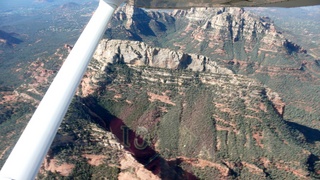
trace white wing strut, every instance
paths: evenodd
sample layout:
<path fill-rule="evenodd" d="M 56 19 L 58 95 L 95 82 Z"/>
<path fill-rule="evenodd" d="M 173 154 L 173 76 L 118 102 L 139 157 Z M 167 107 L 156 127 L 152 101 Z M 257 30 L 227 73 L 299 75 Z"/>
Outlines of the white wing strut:
<path fill-rule="evenodd" d="M 0 179 L 31 180 L 35 178 L 60 125 L 63 118 L 86 69 L 99 42 L 106 29 L 107 25 L 113 14 L 115 9 L 124 1 L 120 0 L 100 0 L 99 6 L 73 48 L 45 95 L 24 131 L 1 170 L 0 175 Z"/>

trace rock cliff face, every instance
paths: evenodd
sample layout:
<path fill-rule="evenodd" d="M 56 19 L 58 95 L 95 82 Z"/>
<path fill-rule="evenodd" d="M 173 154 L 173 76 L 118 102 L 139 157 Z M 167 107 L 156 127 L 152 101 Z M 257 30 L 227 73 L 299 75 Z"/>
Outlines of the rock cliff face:
<path fill-rule="evenodd" d="M 186 46 L 190 44 L 197 48 L 193 49 L 203 53 L 208 56 L 215 56 L 224 60 L 228 59 L 231 60 L 236 59 L 246 61 L 257 61 L 257 57 L 269 61 L 268 58 L 261 57 L 261 54 L 268 53 L 278 53 L 282 54 L 293 53 L 306 53 L 306 50 L 288 40 L 279 28 L 274 24 L 270 18 L 257 16 L 246 11 L 242 8 L 193 8 L 189 10 L 177 10 L 172 13 L 172 16 L 178 20 L 187 22 L 187 26 L 181 31 L 177 32 L 180 36 L 174 41 L 179 41 L 173 45 L 188 51 L 192 51 L 191 47 Z"/>
<path fill-rule="evenodd" d="M 192 53 L 196 53 L 200 52 L 207 56 L 219 58 L 223 60 L 231 60 L 235 59 L 249 61 L 256 61 L 257 57 L 264 58 L 260 54 L 269 53 L 279 53 L 283 54 L 300 53 L 307 53 L 304 49 L 290 40 L 286 38 L 282 31 L 274 24 L 270 18 L 257 16 L 246 11 L 242 8 L 192 8 L 189 10 L 175 10 L 171 13 L 147 11 L 127 5 L 117 11 L 112 23 L 123 31 L 114 31 L 114 33 L 108 34 L 109 37 L 125 39 L 127 37 L 119 37 L 124 30 L 130 33 L 135 40 L 143 40 L 149 43 L 159 46 L 168 46 L 172 48 L 178 48 Z M 152 39 L 152 37 L 163 37 L 159 39 Z M 119 21 L 126 22 L 122 25 Z"/>
<path fill-rule="evenodd" d="M 106 40 L 102 40 L 97 48 L 94 58 L 95 58 L 105 66 L 107 62 L 112 64 L 117 63 L 124 63 L 129 65 L 140 66 L 147 66 L 163 68 L 172 69 L 176 70 L 181 69 L 196 71 L 204 71 L 216 73 L 232 74 L 232 71 L 226 68 L 219 67 L 216 62 L 204 56 L 200 55 L 192 54 L 188 54 L 181 52 L 177 51 L 173 51 L 169 49 L 158 48 L 152 47 L 142 42 L 132 41 Z"/>
<path fill-rule="evenodd" d="M 146 11 L 142 9 L 127 5 L 123 5 L 125 6 L 118 8 L 113 17 L 111 22 L 110 22 L 107 30 L 105 34 L 105 37 L 116 39 L 136 40 L 140 41 L 149 39 L 147 40 L 152 45 L 160 46 L 161 44 L 160 39 L 152 39 L 155 38 L 165 37 L 168 31 L 171 31 L 175 23 L 175 19 L 169 14 L 165 12 L 151 11 Z"/>
<path fill-rule="evenodd" d="M 124 63 L 130 66 L 146 66 L 169 69 L 178 70 L 189 70 L 201 72 L 217 73 L 220 74 L 231 75 L 234 73 L 230 70 L 217 65 L 217 62 L 212 60 L 207 57 L 201 55 L 191 54 L 187 54 L 182 52 L 159 48 L 152 47 L 142 42 L 132 41 L 110 40 L 105 39 L 100 42 L 94 55 L 94 57 L 97 61 L 91 68 L 96 70 L 95 75 L 91 74 L 85 77 L 85 79 L 82 84 L 83 92 L 86 95 L 93 93 L 93 86 L 88 85 L 88 82 L 97 82 L 97 80 L 92 79 L 90 80 L 86 79 L 90 77 L 92 78 L 101 76 L 100 73 L 104 73 L 106 68 L 108 64 Z M 267 97 L 274 103 L 274 107 L 282 117 L 284 112 L 285 104 L 276 92 L 272 92 L 271 89 L 268 89 Z"/>

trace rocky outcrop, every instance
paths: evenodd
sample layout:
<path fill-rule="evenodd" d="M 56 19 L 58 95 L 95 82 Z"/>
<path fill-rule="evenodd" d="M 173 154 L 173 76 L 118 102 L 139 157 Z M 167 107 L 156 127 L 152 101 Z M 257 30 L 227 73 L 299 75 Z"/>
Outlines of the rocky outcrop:
<path fill-rule="evenodd" d="M 109 63 L 113 64 L 116 63 L 124 63 L 129 65 L 138 66 L 147 66 L 163 68 L 172 69 L 189 69 L 193 71 L 205 71 L 215 73 L 232 74 L 232 71 L 222 67 L 218 66 L 216 62 L 211 60 L 205 56 L 193 54 L 188 54 L 178 51 L 173 51 L 169 49 L 155 48 L 148 45 L 142 42 L 111 40 L 104 39 L 100 42 L 94 55 L 94 58 L 101 62 L 101 68 L 103 68 Z"/>
<path fill-rule="evenodd" d="M 94 57 L 98 62 L 90 65 L 90 69 L 95 71 L 89 71 L 82 82 L 82 92 L 84 96 L 91 94 L 95 91 L 94 84 L 88 82 L 98 82 L 97 77 L 101 77 L 109 63 L 111 64 L 120 63 L 124 63 L 130 66 L 146 66 L 170 69 L 188 69 L 195 71 L 207 72 L 226 76 L 229 75 L 233 75 L 233 72 L 216 64 L 218 63 L 204 56 L 192 54 L 188 54 L 177 51 L 173 51 L 168 49 L 156 48 L 150 46 L 142 42 L 132 41 L 111 40 L 105 39 L 100 42 L 94 55 Z M 269 88 L 266 88 L 266 95 L 271 102 L 276 112 L 282 117 L 284 114 L 285 104 L 279 94 L 273 91 Z M 214 85 L 217 84 L 216 79 L 209 76 L 199 77 L 202 83 Z M 230 81 L 231 83 L 238 85 L 249 82 L 239 77 L 237 77 Z M 256 82 L 250 82 L 249 86 L 254 84 L 257 85 Z M 184 81 L 182 80 L 180 84 Z"/>
<path fill-rule="evenodd" d="M 267 96 L 269 100 L 273 103 L 273 106 L 277 113 L 283 118 L 283 117 L 285 110 L 285 104 L 282 100 L 282 99 L 278 93 L 272 91 L 271 89 L 267 88 Z"/>
<path fill-rule="evenodd" d="M 141 21 L 145 19 L 150 19 L 145 17 L 147 17 L 146 12 L 139 8 L 137 8 L 133 6 L 123 6 L 116 14 L 120 13 L 119 14 L 120 19 L 128 21 L 126 23 L 126 28 L 133 28 L 134 23 L 137 23 L 133 21 L 136 20 Z M 124 15 L 126 16 L 121 16 Z"/>
<path fill-rule="evenodd" d="M 290 41 L 286 39 L 283 43 L 283 45 L 287 50 L 288 53 L 291 54 L 295 52 L 296 53 L 302 53 L 306 54 L 307 52 L 308 51 L 302 48 L 302 47 L 297 44 Z"/>
<path fill-rule="evenodd" d="M 170 23 L 174 21 L 174 17 L 173 17 L 169 14 L 165 12 L 157 11 L 153 11 L 151 10 L 149 11 L 139 8 L 125 4 L 125 5 L 118 8 L 114 14 L 115 21 L 116 20 L 129 21 L 125 23 L 129 29 L 132 24 L 134 20 L 136 24 L 138 21 L 140 23 L 144 21 L 145 20 L 150 20 L 161 21 L 165 22 Z"/>
<path fill-rule="evenodd" d="M 222 55 L 228 55 L 229 58 L 235 58 L 240 60 L 244 60 L 251 58 L 254 47 L 258 47 L 261 52 L 276 52 L 284 48 L 284 44 L 286 40 L 284 36 L 273 23 L 269 17 L 259 17 L 248 12 L 241 8 L 192 8 L 189 10 L 178 10 L 173 12 L 172 16 L 182 21 L 188 20 L 188 24 L 181 35 L 185 37 L 185 41 L 189 41 L 186 39 L 190 33 L 196 41 L 192 44 L 197 44 L 203 42 L 207 42 L 209 47 L 216 50 L 219 49 L 223 51 Z M 244 45 L 236 47 L 234 43 L 240 43 Z M 216 54 L 213 50 L 211 56 Z"/>
<path fill-rule="evenodd" d="M 106 37 L 144 41 L 151 45 L 167 47 L 183 50 L 186 52 L 200 54 L 213 58 L 223 60 L 260 61 L 265 61 L 269 65 L 275 61 L 282 61 L 281 64 L 291 65 L 290 63 L 276 57 L 280 54 L 284 56 L 296 53 L 305 54 L 306 50 L 289 39 L 281 29 L 277 27 L 269 17 L 260 17 L 241 8 L 192 8 L 188 10 L 175 10 L 171 12 L 167 12 L 147 11 L 127 5 L 125 5 L 117 11 L 112 22 L 112 26 L 117 28 L 117 31 L 112 32 Z"/>
<path fill-rule="evenodd" d="M 123 63 L 127 64 L 129 66 L 145 66 L 176 70 L 177 69 L 185 69 L 195 71 L 205 72 L 227 76 L 232 77 L 233 73 L 229 69 L 219 66 L 216 61 L 211 60 L 205 56 L 192 54 L 187 54 L 179 51 L 175 51 L 168 49 L 158 48 L 152 47 L 142 42 L 134 41 L 111 40 L 105 39 L 100 42 L 94 55 L 94 57 L 97 61 L 90 64 L 89 67 L 91 69 L 84 78 L 82 82 L 82 95 L 86 96 L 93 93 L 95 90 L 95 84 L 99 81 L 99 77 L 102 77 L 108 64 Z M 274 92 L 270 88 L 266 88 L 266 92 L 265 94 L 272 103 L 274 108 L 279 115 L 283 117 L 285 105 L 278 93 Z M 198 78 L 202 83 L 214 85 L 217 84 L 216 79 L 209 76 L 205 76 Z M 236 85 L 240 85 L 248 82 L 240 77 L 236 77 L 229 81 Z M 257 83 L 252 81 L 249 86 L 254 84 L 257 85 Z M 184 81 L 182 80 L 180 84 Z"/>
<path fill-rule="evenodd" d="M 141 37 L 158 37 L 162 35 L 167 30 L 166 25 L 170 24 L 173 25 L 175 19 L 168 14 L 163 12 L 151 11 L 146 11 L 140 8 L 128 5 L 125 5 L 119 8 L 118 8 L 111 23 L 112 25 L 109 27 L 116 27 L 117 31 L 110 36 L 115 37 L 122 39 L 128 39 L 128 35 L 130 39 L 137 40 L 141 40 Z M 124 30 L 126 34 L 125 37 L 120 35 Z"/>

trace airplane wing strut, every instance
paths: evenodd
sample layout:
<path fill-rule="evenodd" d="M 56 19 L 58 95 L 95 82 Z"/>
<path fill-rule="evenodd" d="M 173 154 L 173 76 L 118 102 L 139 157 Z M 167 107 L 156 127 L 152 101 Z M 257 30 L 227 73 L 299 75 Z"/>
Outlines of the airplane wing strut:
<path fill-rule="evenodd" d="M 0 179 L 13 179 L 18 180 L 33 179 L 35 178 L 51 144 L 56 134 L 58 129 L 79 84 L 85 72 L 95 50 L 100 40 L 106 29 L 107 25 L 113 14 L 115 9 L 122 3 L 122 0 L 100 0 L 99 5 L 80 37 L 47 91 L 24 131 L 1 170 L 0 175 Z"/>

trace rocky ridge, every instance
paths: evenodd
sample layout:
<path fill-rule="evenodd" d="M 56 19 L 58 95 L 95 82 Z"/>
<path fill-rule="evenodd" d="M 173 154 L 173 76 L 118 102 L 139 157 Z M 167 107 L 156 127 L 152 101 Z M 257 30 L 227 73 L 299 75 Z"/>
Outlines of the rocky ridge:
<path fill-rule="evenodd" d="M 113 40 L 108 40 L 106 39 L 101 41 L 93 57 L 103 64 L 101 65 L 104 66 L 108 63 L 114 64 L 115 63 L 124 63 L 128 65 L 139 66 L 147 66 L 163 68 L 172 69 L 176 70 L 179 69 L 183 69 L 195 71 L 203 71 L 215 73 L 232 74 L 232 71 L 226 68 L 219 67 L 216 62 L 211 60 L 205 56 L 193 54 L 187 54 L 180 51 L 173 51 L 169 49 L 158 48 L 152 47 L 142 42 L 125 41 Z"/>
<path fill-rule="evenodd" d="M 244 10 L 243 8 L 192 8 L 188 10 L 175 10 L 171 13 L 167 12 L 147 11 L 127 5 L 126 5 L 116 11 L 110 27 L 116 26 L 121 31 L 115 31 L 110 35 L 114 38 L 126 38 L 118 35 L 125 31 L 130 34 L 134 40 L 142 40 L 152 44 L 185 50 L 190 53 L 195 53 L 200 52 L 204 55 L 212 57 L 217 57 L 224 61 L 227 55 L 228 60 L 238 60 L 255 61 L 256 56 L 260 56 L 260 54 L 277 52 L 282 54 L 293 53 L 308 53 L 305 49 L 288 39 L 281 29 L 275 25 L 271 19 L 267 17 L 260 17 Z M 162 37 L 159 39 L 151 39 L 154 37 Z M 120 21 L 125 22 L 125 24 L 121 24 Z"/>
<path fill-rule="evenodd" d="M 82 82 L 82 95 L 86 96 L 94 92 L 94 86 L 88 84 L 88 82 L 99 82 L 98 77 L 102 77 L 108 64 L 124 63 L 129 66 L 137 67 L 142 66 L 142 67 L 146 66 L 177 70 L 189 70 L 217 74 L 232 77 L 236 76 L 231 70 L 219 66 L 216 61 L 213 61 L 207 57 L 200 55 L 192 54 L 188 54 L 178 51 L 173 51 L 169 49 L 158 48 L 152 47 L 142 42 L 113 40 L 104 39 L 99 44 L 93 57 L 94 57 L 97 62 L 93 62 L 89 67 L 92 71 L 87 72 L 91 75 L 87 75 Z M 275 92 L 271 91 L 271 89 L 267 89 L 267 96 L 274 104 L 275 108 L 280 115 L 283 116 L 285 105 L 280 96 Z M 204 78 L 200 78 L 201 82 L 209 84 L 212 83 L 209 79 Z M 230 81 L 240 84 L 244 82 L 242 82 L 235 79 Z M 160 78 L 161 83 L 165 81 Z M 252 80 L 252 84 L 257 83 Z M 91 76 L 92 79 L 87 79 Z M 178 83 L 182 85 L 182 82 Z"/>
<path fill-rule="evenodd" d="M 174 45 L 186 50 L 186 44 L 179 44 L 182 38 L 184 43 L 191 35 L 189 42 L 195 44 L 197 48 L 208 56 L 208 54 L 205 49 L 201 49 L 201 43 L 205 42 L 207 48 L 211 50 L 210 55 L 221 55 L 231 60 L 235 59 L 249 61 L 255 61 L 255 57 L 267 52 L 274 53 L 307 53 L 303 48 L 287 39 L 279 27 L 277 27 L 269 17 L 260 17 L 244 10 L 243 8 L 192 8 L 189 10 L 176 10 L 172 12 L 172 16 L 179 20 L 185 19 L 188 23 L 184 30 L 179 32 L 180 37 Z"/>

